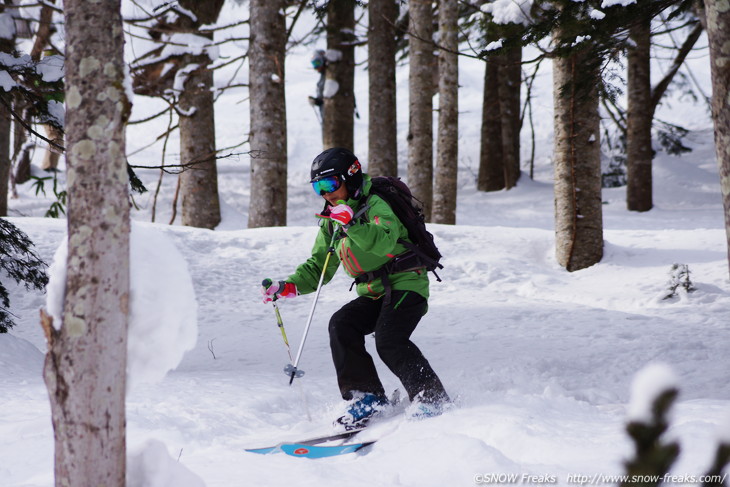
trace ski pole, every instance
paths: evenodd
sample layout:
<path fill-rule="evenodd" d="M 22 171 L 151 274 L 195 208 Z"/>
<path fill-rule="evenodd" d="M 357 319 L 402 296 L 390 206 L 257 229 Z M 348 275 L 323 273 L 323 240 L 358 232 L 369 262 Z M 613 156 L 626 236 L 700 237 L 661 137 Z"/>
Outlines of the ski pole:
<path fill-rule="evenodd" d="M 292 358 L 290 345 L 286 334 L 280 312 L 278 306 L 277 302 L 277 298 L 275 295 L 272 300 L 272 304 L 275 311 L 278 326 L 281 332 L 283 339 L 284 343 L 285 343 L 290 360 L 294 360 Z M 266 278 L 262 282 L 262 287 L 269 287 L 272 283 L 271 279 Z"/>
<path fill-rule="evenodd" d="M 322 270 L 310 312 L 295 360 L 292 364 L 288 365 L 284 370 L 290 377 L 289 385 L 291 385 L 295 377 L 301 377 L 305 373 L 302 371 L 297 369 L 298 364 L 301 357 L 304 346 L 313 317 L 317 302 L 322 288 L 325 275 L 329 262 L 331 256 L 334 252 L 334 242 L 339 231 L 339 228 L 334 228 L 328 250 Z"/>

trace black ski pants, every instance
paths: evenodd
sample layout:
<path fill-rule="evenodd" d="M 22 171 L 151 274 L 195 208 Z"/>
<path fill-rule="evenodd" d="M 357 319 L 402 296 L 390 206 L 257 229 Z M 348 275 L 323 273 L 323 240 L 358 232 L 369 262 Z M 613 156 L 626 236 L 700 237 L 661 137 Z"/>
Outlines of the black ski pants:
<path fill-rule="evenodd" d="M 427 308 L 427 300 L 413 291 L 393 291 L 388 303 L 382 298 L 376 300 L 366 297 L 359 297 L 345 305 L 332 316 L 329 325 L 330 344 L 340 390 L 343 398 L 347 400 L 352 399 L 354 392 L 358 391 L 384 395 L 385 391 L 379 378 L 372 358 L 365 348 L 365 336 L 374 332 L 377 353 L 389 369 L 400 379 L 411 401 L 422 392 L 422 400 L 429 402 L 449 401 L 448 396 L 441 382 L 417 346 L 409 339 Z"/>

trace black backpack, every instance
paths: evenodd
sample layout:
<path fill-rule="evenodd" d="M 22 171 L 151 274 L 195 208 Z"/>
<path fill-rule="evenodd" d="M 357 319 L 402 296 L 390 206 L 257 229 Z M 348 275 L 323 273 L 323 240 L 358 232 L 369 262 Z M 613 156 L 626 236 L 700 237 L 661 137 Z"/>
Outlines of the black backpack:
<path fill-rule="evenodd" d="M 427 231 L 421 202 L 413 196 L 408 186 L 396 177 L 373 177 L 370 193 L 378 196 L 388 203 L 392 210 L 408 231 L 410 242 L 400 238 L 398 242 L 405 246 L 408 250 L 392 259 L 382 267 L 373 271 L 367 272 L 355 278 L 353 285 L 374 280 L 380 277 L 385 290 L 385 304 L 389 303 L 392 291 L 388 277 L 389 274 L 424 268 L 433 273 L 439 283 L 441 279 L 436 272 L 436 268 L 442 269 L 443 265 L 439 262 L 442 256 L 435 244 L 433 235 Z M 367 201 L 353 217 L 353 224 L 358 218 L 363 218 L 370 206 Z M 328 215 L 329 208 L 326 202 L 321 216 Z M 328 224 L 330 234 L 335 230 L 331 220 Z"/>
<path fill-rule="evenodd" d="M 410 250 L 395 259 L 385 266 L 390 273 L 406 270 L 409 268 L 424 267 L 435 275 L 437 281 L 441 281 L 435 269 L 442 269 L 443 265 L 439 262 L 442 256 L 435 243 L 433 235 L 427 230 L 421 202 L 413 196 L 407 185 L 397 177 L 373 177 L 370 193 L 379 196 L 388 203 L 398 218 L 406 228 L 411 242 L 399 238 L 399 242 Z"/>

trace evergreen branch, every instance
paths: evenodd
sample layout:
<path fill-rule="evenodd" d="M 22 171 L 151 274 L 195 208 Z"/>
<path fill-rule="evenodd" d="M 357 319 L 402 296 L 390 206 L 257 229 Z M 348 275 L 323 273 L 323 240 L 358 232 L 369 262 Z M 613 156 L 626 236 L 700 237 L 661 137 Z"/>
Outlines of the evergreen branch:
<path fill-rule="evenodd" d="M 0 269 L 19 284 L 24 283 L 26 289 L 43 290 L 49 281 L 46 271 L 47 264 L 39 257 L 33 249 L 33 243 L 26 234 L 4 218 L 0 218 Z M 9 295 L 4 285 L 0 282 L 0 333 L 7 332 L 8 328 L 13 327 L 12 313 L 7 309 L 10 305 Z"/>

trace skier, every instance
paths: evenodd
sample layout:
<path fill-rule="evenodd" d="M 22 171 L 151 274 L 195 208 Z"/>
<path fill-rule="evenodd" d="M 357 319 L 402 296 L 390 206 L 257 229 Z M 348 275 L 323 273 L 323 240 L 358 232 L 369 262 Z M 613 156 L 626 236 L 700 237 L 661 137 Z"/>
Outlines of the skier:
<path fill-rule="evenodd" d="M 324 119 L 324 87 L 326 79 L 326 75 L 327 61 L 325 51 L 321 50 L 316 50 L 312 56 L 311 63 L 313 67 L 320 75 L 317 85 L 316 97 L 309 96 L 309 101 L 312 106 L 318 107 L 319 111 L 319 116 L 320 124 Z"/>
<path fill-rule="evenodd" d="M 349 429 L 361 426 L 373 415 L 387 406 L 388 400 L 372 359 L 365 347 L 364 336 L 374 332 L 377 353 L 386 365 L 401 381 L 411 401 L 409 412 L 413 417 L 427 417 L 439 415 L 450 400 L 439 378 L 410 337 L 427 308 L 429 281 L 425 268 L 400 269 L 388 275 L 386 279 L 376 278 L 370 281 L 356 280 L 358 297 L 345 305 L 331 317 L 329 324 L 330 345 L 341 396 L 349 402 L 345 414 L 336 421 Z M 266 280 L 262 292 L 265 303 L 280 298 L 291 298 L 316 291 L 326 258 L 333 231 L 338 233 L 333 257 L 324 273 L 324 284 L 330 281 L 340 263 L 350 277 L 355 278 L 380 268 L 397 256 L 405 255 L 408 251 L 397 239 L 408 239 L 408 232 L 385 200 L 370 193 L 372 183 L 369 175 L 363 174 L 360 163 L 353 153 L 343 148 L 330 148 L 315 158 L 311 167 L 311 182 L 316 193 L 326 199 L 325 208 L 319 216 L 322 220 L 310 258 L 285 280 L 278 281 Z M 363 218 L 355 217 L 367 205 Z"/>

